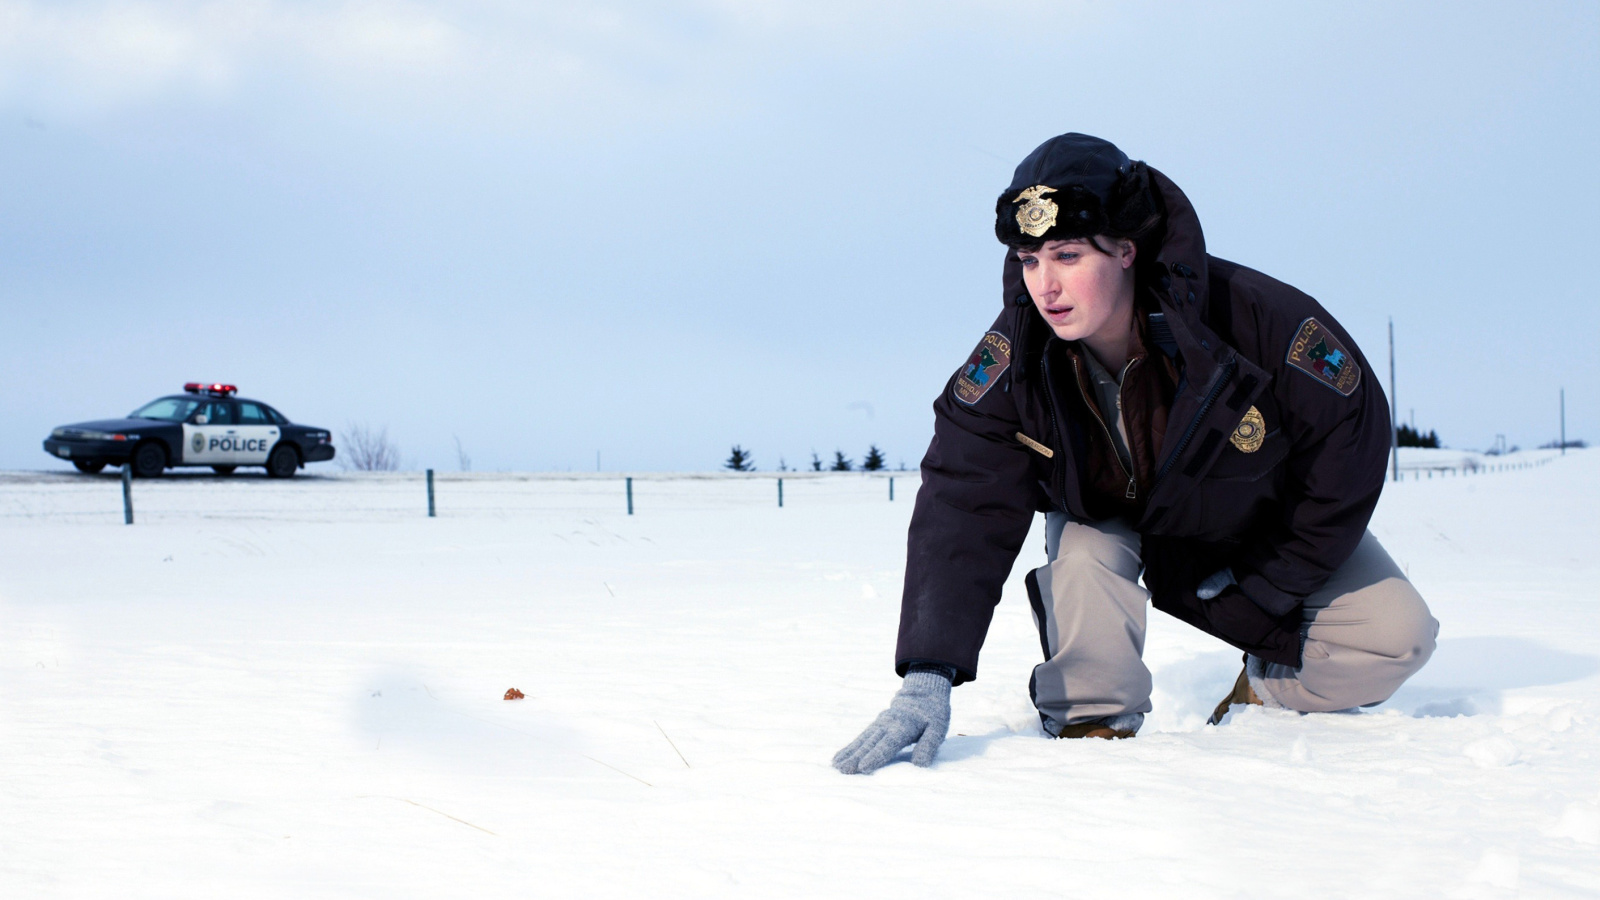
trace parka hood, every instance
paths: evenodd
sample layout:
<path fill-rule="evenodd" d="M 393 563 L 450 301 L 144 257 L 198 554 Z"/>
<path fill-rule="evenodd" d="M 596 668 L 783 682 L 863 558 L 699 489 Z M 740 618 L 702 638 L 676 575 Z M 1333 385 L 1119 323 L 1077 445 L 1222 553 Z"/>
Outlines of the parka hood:
<path fill-rule="evenodd" d="M 1158 288 L 1175 307 L 1190 308 L 1196 318 L 1203 321 L 1207 316 L 1209 298 L 1207 253 L 1203 232 L 1198 216 L 1188 198 L 1170 178 L 1152 168 L 1150 178 L 1164 208 L 1164 220 L 1152 265 L 1143 272 L 1155 281 L 1149 288 Z"/>

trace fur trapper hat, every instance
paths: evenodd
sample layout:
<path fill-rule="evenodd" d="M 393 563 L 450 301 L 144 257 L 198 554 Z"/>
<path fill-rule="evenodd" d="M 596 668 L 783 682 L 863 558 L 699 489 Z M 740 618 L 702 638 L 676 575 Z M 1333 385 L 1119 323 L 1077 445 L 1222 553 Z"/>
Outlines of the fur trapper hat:
<path fill-rule="evenodd" d="M 1109 141 L 1078 133 L 1066 133 L 1044 142 L 1017 166 L 1012 183 L 996 201 L 996 237 L 1007 246 L 1033 247 L 1048 241 L 1084 238 L 1100 234 L 1138 239 L 1151 231 L 1161 218 L 1160 207 L 1145 163 L 1132 160 Z"/>

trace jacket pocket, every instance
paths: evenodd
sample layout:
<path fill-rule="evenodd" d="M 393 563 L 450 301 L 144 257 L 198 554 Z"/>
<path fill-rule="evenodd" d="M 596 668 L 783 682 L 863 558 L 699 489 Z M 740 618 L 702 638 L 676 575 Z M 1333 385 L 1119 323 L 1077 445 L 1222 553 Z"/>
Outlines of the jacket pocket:
<path fill-rule="evenodd" d="M 1203 482 L 1220 481 L 1256 481 L 1269 474 L 1281 464 L 1288 455 L 1288 442 L 1279 429 L 1273 429 L 1266 434 L 1259 449 L 1248 453 L 1231 443 L 1223 449 L 1216 462 L 1207 473 Z"/>
<path fill-rule="evenodd" d="M 1247 538 L 1254 527 L 1270 514 L 1281 498 L 1284 479 L 1284 463 L 1288 454 L 1288 441 L 1279 431 L 1273 431 L 1265 438 L 1260 449 L 1252 453 L 1246 453 L 1231 445 L 1223 451 L 1217 462 L 1202 480 L 1197 489 L 1203 518 L 1203 530 L 1199 536 L 1212 541 L 1238 540 Z"/>

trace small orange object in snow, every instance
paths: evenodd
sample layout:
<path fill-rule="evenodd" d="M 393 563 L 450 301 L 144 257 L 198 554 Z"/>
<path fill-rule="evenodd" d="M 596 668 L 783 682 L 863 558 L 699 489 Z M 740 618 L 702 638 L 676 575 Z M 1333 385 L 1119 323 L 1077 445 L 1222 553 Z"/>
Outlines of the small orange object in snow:
<path fill-rule="evenodd" d="M 525 697 L 524 693 L 514 687 L 507 690 L 504 696 L 504 700 L 519 700 Z"/>

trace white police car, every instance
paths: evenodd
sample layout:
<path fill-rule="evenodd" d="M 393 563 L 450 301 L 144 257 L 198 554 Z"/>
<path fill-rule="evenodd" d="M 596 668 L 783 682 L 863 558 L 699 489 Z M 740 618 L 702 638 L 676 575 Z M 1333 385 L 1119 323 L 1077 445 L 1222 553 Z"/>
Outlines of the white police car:
<path fill-rule="evenodd" d="M 236 397 L 237 389 L 234 385 L 185 383 L 184 394 L 160 397 L 121 419 L 92 421 L 55 428 L 43 444 L 46 453 L 71 462 L 81 471 L 94 474 L 108 465 L 131 463 L 133 473 L 142 477 L 158 476 L 168 466 L 209 466 L 221 474 L 230 474 L 240 466 L 264 466 L 271 477 L 289 477 L 307 463 L 334 459 L 335 452 L 329 431 L 292 423 L 275 409 L 262 402 Z"/>

